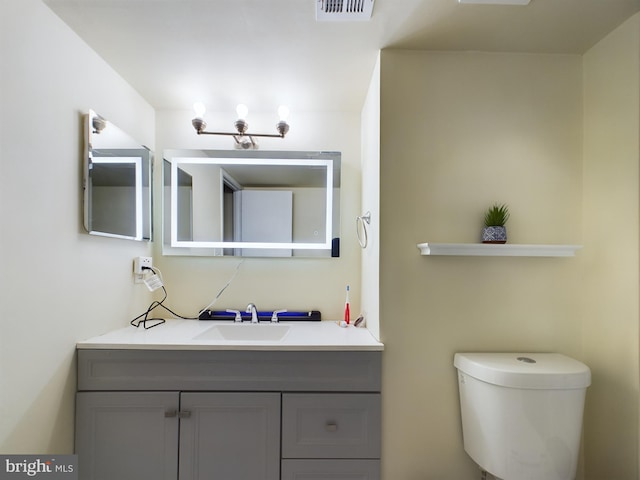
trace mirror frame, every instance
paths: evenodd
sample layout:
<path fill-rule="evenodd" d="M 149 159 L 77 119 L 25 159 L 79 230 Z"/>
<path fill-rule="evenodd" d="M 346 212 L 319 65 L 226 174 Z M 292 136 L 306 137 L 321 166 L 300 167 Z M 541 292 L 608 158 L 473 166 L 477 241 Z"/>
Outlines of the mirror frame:
<path fill-rule="evenodd" d="M 339 202 L 334 200 L 335 188 L 340 186 L 340 178 L 335 179 L 341 163 L 341 153 L 335 152 L 250 152 L 204 150 L 194 150 L 193 153 L 201 156 L 188 156 L 188 150 L 166 150 L 164 160 L 170 165 L 170 182 L 165 178 L 163 184 L 169 187 L 170 202 L 163 201 L 164 207 L 170 211 L 162 213 L 163 221 L 169 220 L 170 225 L 168 231 L 166 227 L 162 229 L 170 237 L 163 240 L 163 255 L 230 256 L 221 254 L 224 250 L 232 249 L 237 252 L 249 249 L 285 250 L 300 251 L 297 255 L 288 256 L 282 258 L 330 258 L 339 256 L 339 229 L 340 221 Z M 323 167 L 327 170 L 324 175 L 326 192 L 325 203 L 325 235 L 321 242 L 306 242 L 302 243 L 290 242 L 277 243 L 273 242 L 243 242 L 178 240 L 178 197 L 175 193 L 178 189 L 178 173 L 182 164 L 199 165 L 229 165 L 290 166 Z M 330 255 L 303 255 L 301 251 L 326 251 Z M 338 233 L 334 232 L 334 225 L 337 225 Z M 249 252 L 242 257 L 252 257 Z"/>
<path fill-rule="evenodd" d="M 151 241 L 153 236 L 153 213 L 152 190 L 153 154 L 149 148 L 139 143 L 112 123 L 92 110 L 86 115 L 85 130 L 85 158 L 83 162 L 83 217 L 85 230 L 91 235 L 140 241 Z M 92 183 L 92 176 L 94 165 L 124 165 L 133 164 L 135 169 L 134 192 L 133 210 L 135 221 L 135 231 L 130 235 L 94 229 L 92 222 L 94 205 L 92 199 L 93 188 Z M 104 135 L 105 130 L 115 133 L 117 142 L 112 145 L 104 145 L 101 137 L 97 137 L 98 134 Z M 122 151 L 122 156 L 111 156 L 113 151 Z M 101 151 L 109 152 L 109 155 L 100 155 Z M 141 152 L 139 156 L 133 156 L 137 150 Z M 146 185 L 148 193 L 143 192 Z"/>

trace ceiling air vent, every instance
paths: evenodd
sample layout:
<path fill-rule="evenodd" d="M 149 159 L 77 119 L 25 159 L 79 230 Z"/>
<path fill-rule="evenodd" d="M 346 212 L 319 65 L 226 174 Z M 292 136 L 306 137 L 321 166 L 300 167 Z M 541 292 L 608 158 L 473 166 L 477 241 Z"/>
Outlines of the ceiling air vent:
<path fill-rule="evenodd" d="M 370 20 L 373 8 L 374 0 L 316 0 L 316 21 L 365 21 Z"/>
<path fill-rule="evenodd" d="M 457 0 L 461 4 L 475 4 L 496 5 L 528 5 L 530 2 L 530 0 Z"/>

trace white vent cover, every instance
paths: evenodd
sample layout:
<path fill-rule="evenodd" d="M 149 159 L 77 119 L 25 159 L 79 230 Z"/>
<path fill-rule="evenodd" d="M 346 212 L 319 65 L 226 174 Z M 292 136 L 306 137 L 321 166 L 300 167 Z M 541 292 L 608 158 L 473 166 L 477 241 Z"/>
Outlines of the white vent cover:
<path fill-rule="evenodd" d="M 461 4 L 476 4 L 497 5 L 528 5 L 530 2 L 530 0 L 457 0 Z"/>
<path fill-rule="evenodd" d="M 316 21 L 366 21 L 370 19 L 372 15 L 374 0 L 316 0 Z"/>

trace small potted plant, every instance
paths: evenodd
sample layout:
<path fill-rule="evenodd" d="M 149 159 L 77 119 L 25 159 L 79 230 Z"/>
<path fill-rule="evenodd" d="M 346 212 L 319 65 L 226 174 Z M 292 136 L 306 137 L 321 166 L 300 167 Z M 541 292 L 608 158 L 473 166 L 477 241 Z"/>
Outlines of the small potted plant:
<path fill-rule="evenodd" d="M 507 234 L 505 225 L 509 217 L 509 210 L 507 205 L 496 203 L 486 211 L 484 218 L 484 227 L 482 231 L 482 243 L 497 244 L 505 244 L 507 240 Z"/>

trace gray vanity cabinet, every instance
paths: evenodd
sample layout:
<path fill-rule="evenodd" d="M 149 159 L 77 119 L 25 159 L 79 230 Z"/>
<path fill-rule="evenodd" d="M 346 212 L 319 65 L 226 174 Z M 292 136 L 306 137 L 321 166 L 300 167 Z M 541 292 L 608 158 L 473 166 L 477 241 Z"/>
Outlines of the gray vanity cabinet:
<path fill-rule="evenodd" d="M 76 451 L 78 455 L 80 479 L 89 480 L 379 480 L 380 436 L 380 373 L 381 353 L 377 351 L 172 351 L 79 349 L 78 354 L 78 389 L 76 407 Z"/>

